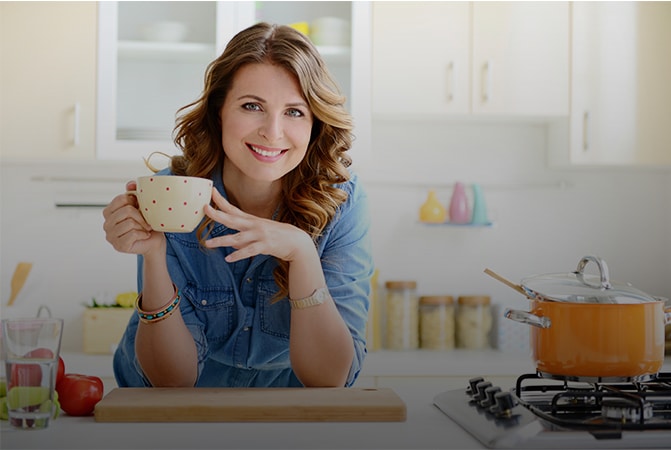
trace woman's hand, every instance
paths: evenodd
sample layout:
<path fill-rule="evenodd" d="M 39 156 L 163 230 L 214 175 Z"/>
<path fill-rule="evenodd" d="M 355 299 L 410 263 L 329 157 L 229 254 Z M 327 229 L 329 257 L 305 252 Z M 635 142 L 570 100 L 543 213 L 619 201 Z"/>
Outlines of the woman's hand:
<path fill-rule="evenodd" d="M 146 254 L 161 247 L 165 238 L 163 234 L 152 230 L 151 226 L 147 223 L 139 210 L 136 197 L 132 194 L 124 193 L 115 197 L 103 211 L 104 221 L 103 228 L 106 234 L 106 240 L 119 252 L 135 254 Z M 126 187 L 128 191 L 136 189 L 135 180 L 127 183 Z"/>
<path fill-rule="evenodd" d="M 218 211 L 209 205 L 205 205 L 205 214 L 213 220 L 239 232 L 237 233 L 213 238 L 205 241 L 206 247 L 232 247 L 237 250 L 225 257 L 228 262 L 234 262 L 261 254 L 274 256 L 280 259 L 290 262 L 296 259 L 303 251 L 314 252 L 315 247 L 309 235 L 298 228 L 292 225 L 258 217 L 247 213 L 232 205 L 215 189 L 213 189 L 213 199 Z"/>

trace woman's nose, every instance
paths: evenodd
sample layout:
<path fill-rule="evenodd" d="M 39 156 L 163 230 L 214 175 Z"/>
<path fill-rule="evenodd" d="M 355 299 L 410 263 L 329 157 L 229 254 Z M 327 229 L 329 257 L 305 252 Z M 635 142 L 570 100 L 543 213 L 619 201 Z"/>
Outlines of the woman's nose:
<path fill-rule="evenodd" d="M 265 138 L 268 142 L 274 142 L 280 139 L 283 135 L 283 131 L 282 126 L 281 117 L 277 117 L 273 115 L 267 115 L 264 120 L 259 129 L 259 134 Z"/>

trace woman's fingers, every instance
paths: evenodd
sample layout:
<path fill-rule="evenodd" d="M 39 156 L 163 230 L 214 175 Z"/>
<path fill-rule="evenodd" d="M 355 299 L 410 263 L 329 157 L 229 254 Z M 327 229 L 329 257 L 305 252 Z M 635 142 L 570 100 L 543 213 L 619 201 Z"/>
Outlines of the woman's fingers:
<path fill-rule="evenodd" d="M 218 209 L 214 209 L 211 205 L 206 205 L 204 211 L 206 215 L 216 222 L 220 223 L 232 229 L 242 231 L 251 227 L 255 221 L 260 219 L 252 215 L 246 213 L 233 205 L 229 202 L 213 187 L 213 200 Z"/>
<path fill-rule="evenodd" d="M 145 221 L 141 213 L 133 203 L 132 196 L 122 194 L 114 199 L 103 211 L 103 216 L 106 218 L 103 227 L 106 231 L 111 230 L 118 224 L 128 219 L 131 219 L 141 226 L 144 230 L 150 231 L 151 229 L 150 225 Z"/>
<path fill-rule="evenodd" d="M 242 216 L 248 215 L 238 208 L 232 205 L 226 198 L 222 196 L 216 188 L 213 188 L 212 198 L 216 206 L 218 207 L 219 211 L 229 214 L 238 214 Z"/>
<path fill-rule="evenodd" d="M 233 262 L 261 254 L 271 255 L 284 260 L 292 260 L 298 249 L 304 247 L 306 242 L 313 247 L 310 237 L 306 233 L 291 225 L 257 217 L 247 213 L 230 204 L 217 190 L 213 188 L 213 201 L 218 210 L 207 204 L 205 208 L 205 214 L 216 222 L 220 223 L 233 230 L 238 232 L 211 238 L 205 241 L 205 245 L 210 248 L 223 247 L 228 247 L 236 249 L 226 257 L 226 261 Z"/>
<path fill-rule="evenodd" d="M 152 229 L 146 222 L 137 207 L 137 199 L 131 194 L 125 193 L 117 196 L 112 200 L 108 206 L 103 209 L 103 216 L 105 219 L 103 226 L 106 235 L 106 239 L 117 251 L 129 253 L 138 253 L 138 247 L 142 247 L 142 243 L 150 238 L 152 234 Z M 131 190 L 135 187 L 135 181 L 127 183 L 126 187 Z"/>

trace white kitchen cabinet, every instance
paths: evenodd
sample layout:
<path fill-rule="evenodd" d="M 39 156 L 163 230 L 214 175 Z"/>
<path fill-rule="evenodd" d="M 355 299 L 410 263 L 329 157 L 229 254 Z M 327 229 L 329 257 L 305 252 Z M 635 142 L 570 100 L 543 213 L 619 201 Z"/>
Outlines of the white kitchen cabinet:
<path fill-rule="evenodd" d="M 2 57 L 0 68 L 0 152 L 2 159 L 94 159 L 95 151 L 96 4 L 92 2 L 0 2 L 0 53 Z"/>
<path fill-rule="evenodd" d="M 287 24 L 302 22 L 312 23 L 315 19 L 326 16 L 342 18 L 350 27 L 350 45 L 317 46 L 348 100 L 347 106 L 355 117 L 356 146 L 363 146 L 370 142 L 368 120 L 370 113 L 367 78 L 370 74 L 369 46 L 369 5 L 365 2 L 241 2 L 101 2 L 99 6 L 99 56 L 97 154 L 99 159 L 138 159 L 156 151 L 173 154 L 178 151 L 172 141 L 172 134 L 178 109 L 196 100 L 201 95 L 203 78 L 208 63 L 218 56 L 235 33 L 259 21 Z M 178 22 L 187 28 L 184 38 L 154 37 L 147 28 L 165 22 Z"/>
<path fill-rule="evenodd" d="M 568 53 L 569 11 L 567 2 L 375 2 L 373 9 L 373 112 L 376 117 L 395 116 L 402 114 L 429 115 L 442 114 L 504 116 L 564 116 L 568 114 L 569 84 L 569 57 Z"/>
<path fill-rule="evenodd" d="M 640 165 L 671 164 L 671 77 L 671 2 L 574 2 L 572 6 L 572 77 L 571 110 L 569 129 L 569 159 L 571 164 L 610 165 Z"/>

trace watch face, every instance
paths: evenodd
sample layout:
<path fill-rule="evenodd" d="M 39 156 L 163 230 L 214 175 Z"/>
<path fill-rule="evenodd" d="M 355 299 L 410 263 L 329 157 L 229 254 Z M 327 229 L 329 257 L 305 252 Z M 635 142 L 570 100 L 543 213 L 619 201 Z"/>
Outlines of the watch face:
<path fill-rule="evenodd" d="M 305 298 L 296 300 L 290 300 L 291 308 L 300 309 L 321 304 L 325 301 L 329 294 L 327 288 L 319 288 L 309 296 Z"/>
<path fill-rule="evenodd" d="M 328 289 L 326 288 L 320 288 L 322 289 L 318 289 L 316 293 L 315 298 L 321 302 L 325 301 L 328 297 Z"/>

